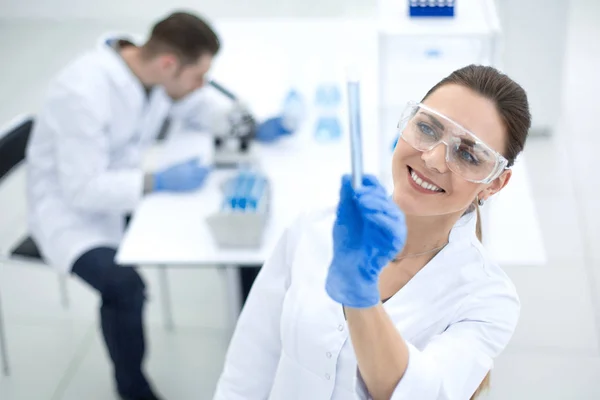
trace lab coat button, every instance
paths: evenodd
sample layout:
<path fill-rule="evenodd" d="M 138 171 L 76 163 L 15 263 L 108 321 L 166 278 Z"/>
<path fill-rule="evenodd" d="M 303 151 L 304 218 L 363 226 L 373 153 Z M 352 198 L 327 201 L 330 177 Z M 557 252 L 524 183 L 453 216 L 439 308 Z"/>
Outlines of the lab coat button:
<path fill-rule="evenodd" d="M 341 323 L 338 327 L 339 332 L 340 331 L 343 331 L 344 329 L 344 327 Z"/>
<path fill-rule="evenodd" d="M 330 378 L 330 374 L 325 374 L 325 378 L 328 380 L 330 380 L 331 376 Z"/>
<path fill-rule="evenodd" d="M 327 352 L 326 355 L 327 358 L 331 358 L 332 357 L 332 353 L 331 352 Z"/>

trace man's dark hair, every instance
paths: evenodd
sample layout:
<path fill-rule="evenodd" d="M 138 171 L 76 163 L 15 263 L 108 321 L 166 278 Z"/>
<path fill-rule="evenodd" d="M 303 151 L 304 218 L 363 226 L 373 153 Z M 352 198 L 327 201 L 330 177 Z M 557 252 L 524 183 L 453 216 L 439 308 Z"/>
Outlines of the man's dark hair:
<path fill-rule="evenodd" d="M 182 64 L 189 64 L 196 63 L 202 55 L 208 54 L 213 56 L 217 54 L 220 48 L 220 42 L 217 35 L 207 22 L 195 15 L 185 12 L 175 12 L 154 25 L 149 39 L 142 47 L 143 54 L 147 57 L 150 58 L 162 53 L 173 53 L 179 58 Z"/>

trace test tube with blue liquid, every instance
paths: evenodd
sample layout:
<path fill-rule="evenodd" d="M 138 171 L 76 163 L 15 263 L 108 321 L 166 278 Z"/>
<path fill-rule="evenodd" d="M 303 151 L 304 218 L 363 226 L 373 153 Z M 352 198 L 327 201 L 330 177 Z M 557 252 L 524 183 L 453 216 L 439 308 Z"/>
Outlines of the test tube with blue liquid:
<path fill-rule="evenodd" d="M 244 212 L 246 208 L 248 193 L 252 184 L 253 176 L 249 170 L 241 170 L 236 180 L 235 195 L 234 194 L 235 202 L 235 210 L 242 212 Z"/>
<path fill-rule="evenodd" d="M 250 169 L 242 168 L 232 181 L 227 193 L 224 207 L 229 209 L 234 212 L 252 212 L 256 211 L 263 196 L 266 183 L 264 177 L 259 173 Z"/>
<path fill-rule="evenodd" d="M 263 198 L 263 194 L 265 185 L 265 177 L 256 176 L 252 187 L 248 195 L 248 208 L 253 211 L 257 209 L 261 199 Z"/>

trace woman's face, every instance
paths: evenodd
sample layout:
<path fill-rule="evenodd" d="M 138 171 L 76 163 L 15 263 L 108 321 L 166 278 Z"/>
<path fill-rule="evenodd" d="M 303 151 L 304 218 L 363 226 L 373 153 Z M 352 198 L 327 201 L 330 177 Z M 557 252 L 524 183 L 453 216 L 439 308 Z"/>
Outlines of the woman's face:
<path fill-rule="evenodd" d="M 450 170 L 446 162 L 446 146 L 441 143 L 429 151 L 422 152 L 415 149 L 401 138 L 397 144 L 393 155 L 392 168 L 394 187 L 393 198 L 406 215 L 423 216 L 430 216 L 454 214 L 462 214 L 476 198 L 485 200 L 505 186 L 510 177 L 510 170 L 505 171 L 500 177 L 487 184 L 469 182 Z M 503 123 L 494 103 L 468 88 L 454 84 L 448 84 L 439 88 L 426 99 L 423 104 L 456 122 L 473 133 L 481 140 L 498 153 L 503 154 L 507 139 Z M 425 189 L 415 183 L 413 178 L 415 173 L 421 180 L 432 184 L 441 190 Z"/>

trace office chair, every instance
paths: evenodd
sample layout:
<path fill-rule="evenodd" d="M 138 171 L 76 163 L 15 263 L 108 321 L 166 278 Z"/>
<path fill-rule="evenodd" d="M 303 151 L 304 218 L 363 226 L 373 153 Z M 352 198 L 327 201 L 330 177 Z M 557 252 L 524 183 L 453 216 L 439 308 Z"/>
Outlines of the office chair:
<path fill-rule="evenodd" d="M 33 125 L 33 118 L 30 116 L 23 116 L 15 119 L 8 127 L 0 132 L 0 186 L 12 171 L 21 165 L 25 159 L 25 153 L 27 144 Z M 34 241 L 28 235 L 15 245 L 12 248 L 6 255 L 3 251 L 0 255 L 3 261 L 7 261 L 47 267 Z M 8 356 L 2 309 L 0 304 L 0 355 L 2 359 L 2 367 L 5 375 L 9 375 L 9 367 Z M 67 278 L 64 274 L 58 273 L 59 288 L 61 301 L 62 305 L 67 308 L 69 304 L 67 288 Z"/>

